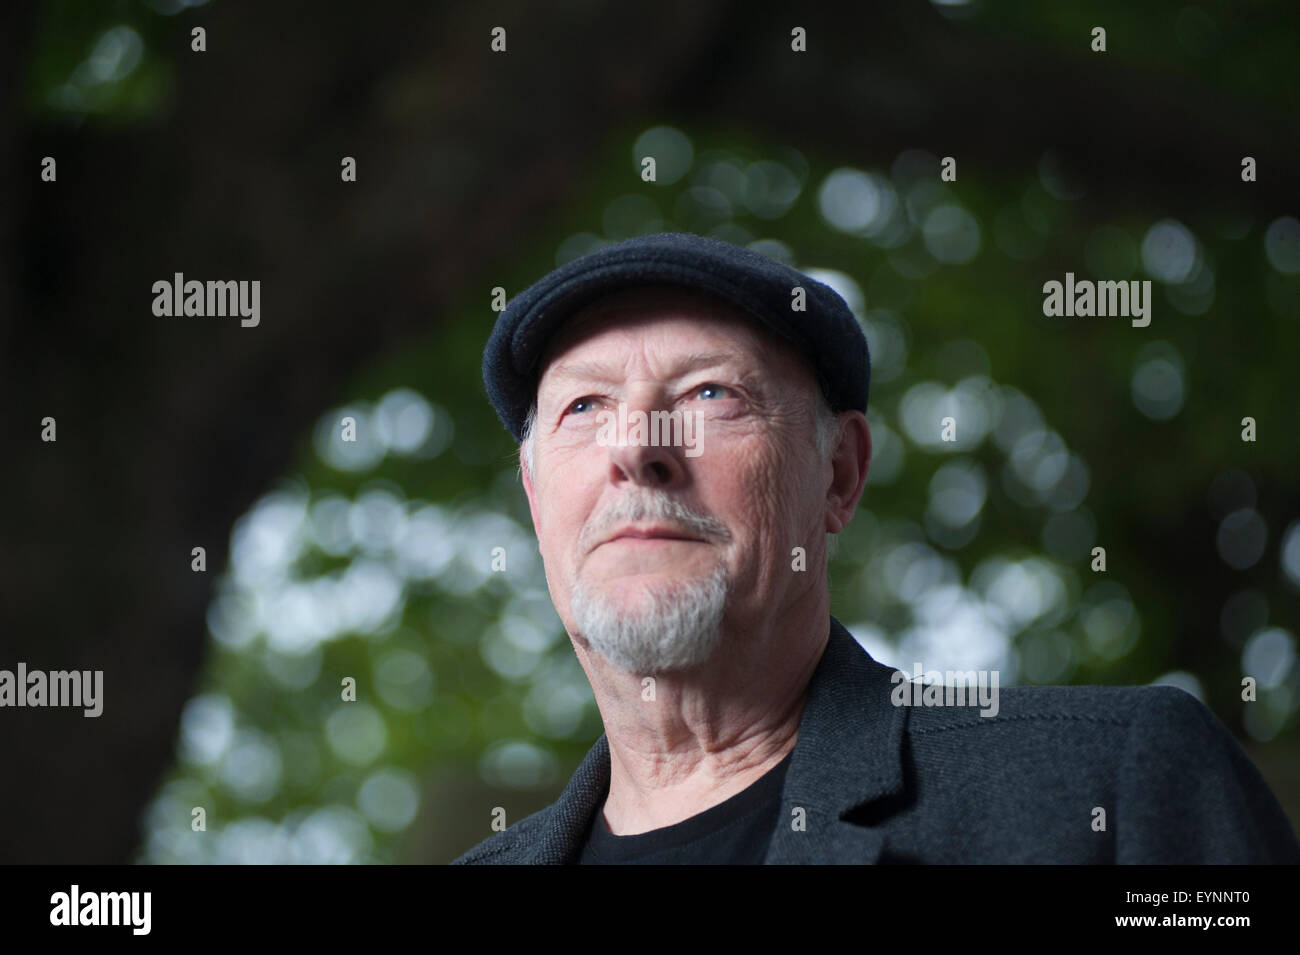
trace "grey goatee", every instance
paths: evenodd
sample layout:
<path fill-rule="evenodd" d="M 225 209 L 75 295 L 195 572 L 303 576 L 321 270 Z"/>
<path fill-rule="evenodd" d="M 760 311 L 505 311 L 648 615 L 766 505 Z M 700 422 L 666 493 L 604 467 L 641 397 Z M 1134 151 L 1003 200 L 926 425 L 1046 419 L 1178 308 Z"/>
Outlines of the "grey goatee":
<path fill-rule="evenodd" d="M 721 639 L 721 626 L 729 592 L 729 581 L 725 566 L 720 562 L 707 577 L 677 582 L 665 581 L 649 585 L 625 606 L 619 606 L 602 593 L 591 591 L 579 574 L 569 602 L 577 630 L 593 650 L 617 667 L 630 673 L 647 674 L 695 667 L 709 660 Z M 622 497 L 584 530 L 580 541 L 583 551 L 619 527 L 634 522 L 665 522 L 703 540 L 724 541 L 731 539 L 725 526 L 715 519 L 692 511 L 679 501 L 659 492 L 637 497 Z"/>

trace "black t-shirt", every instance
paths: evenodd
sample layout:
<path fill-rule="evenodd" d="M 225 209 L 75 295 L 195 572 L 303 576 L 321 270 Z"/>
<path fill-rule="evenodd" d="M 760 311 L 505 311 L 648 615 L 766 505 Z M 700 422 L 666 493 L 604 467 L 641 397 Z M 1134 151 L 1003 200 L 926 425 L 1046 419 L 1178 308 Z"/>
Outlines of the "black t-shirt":
<path fill-rule="evenodd" d="M 596 810 L 578 864 L 761 864 L 780 816 L 780 800 L 785 774 L 792 755 L 792 750 L 779 764 L 744 790 L 721 803 L 676 824 L 642 833 L 622 836 L 612 834 L 604 822 L 601 808 Z"/>

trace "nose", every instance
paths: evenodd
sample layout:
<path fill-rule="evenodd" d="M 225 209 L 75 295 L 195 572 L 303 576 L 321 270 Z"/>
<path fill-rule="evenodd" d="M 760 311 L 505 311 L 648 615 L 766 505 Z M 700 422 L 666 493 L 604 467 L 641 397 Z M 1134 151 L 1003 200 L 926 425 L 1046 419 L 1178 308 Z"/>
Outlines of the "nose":
<path fill-rule="evenodd" d="M 652 408 L 645 406 L 628 406 L 626 432 L 621 421 L 614 441 L 608 447 L 610 458 L 610 480 L 614 483 L 629 482 L 647 488 L 668 489 L 685 483 L 686 470 L 683 458 L 683 449 L 671 446 L 672 427 L 660 428 L 666 417 L 656 421 Z M 645 416 L 641 420 L 638 412 Z"/>

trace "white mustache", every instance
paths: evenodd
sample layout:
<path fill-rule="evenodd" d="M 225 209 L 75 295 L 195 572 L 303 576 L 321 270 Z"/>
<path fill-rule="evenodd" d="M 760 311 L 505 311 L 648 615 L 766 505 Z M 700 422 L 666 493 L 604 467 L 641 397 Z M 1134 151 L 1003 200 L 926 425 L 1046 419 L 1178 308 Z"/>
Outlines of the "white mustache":
<path fill-rule="evenodd" d="M 707 540 L 730 541 L 731 535 L 725 525 L 713 517 L 694 511 L 677 499 L 665 494 L 650 494 L 642 496 L 620 496 L 603 512 L 584 527 L 579 544 L 584 552 L 589 551 L 616 529 L 630 523 L 645 522 L 670 523 L 685 533 Z"/>

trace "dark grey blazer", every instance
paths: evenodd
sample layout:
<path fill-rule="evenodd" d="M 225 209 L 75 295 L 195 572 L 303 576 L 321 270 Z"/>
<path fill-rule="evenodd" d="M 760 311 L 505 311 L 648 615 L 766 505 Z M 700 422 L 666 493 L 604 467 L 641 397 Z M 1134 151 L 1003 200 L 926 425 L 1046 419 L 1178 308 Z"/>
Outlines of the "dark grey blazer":
<path fill-rule="evenodd" d="M 1254 765 L 1217 717 L 1194 697 L 1174 687 L 1001 687 L 997 716 L 981 716 L 978 707 L 897 706 L 891 701 L 893 668 L 880 664 L 832 616 L 827 649 L 813 674 L 782 796 L 783 811 L 766 856 L 766 864 L 813 863 L 1300 863 L 1300 844 L 1278 802 Z M 555 803 L 481 842 L 452 864 L 575 863 L 590 822 L 603 804 L 609 785 L 609 744 L 602 734 Z M 1105 830 L 1094 831 L 1095 806 L 1105 810 Z"/>

